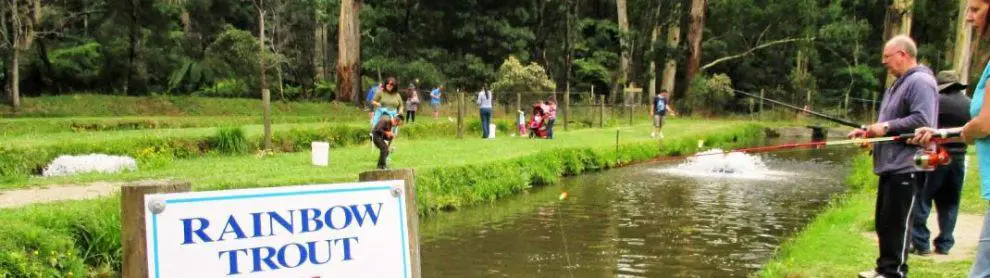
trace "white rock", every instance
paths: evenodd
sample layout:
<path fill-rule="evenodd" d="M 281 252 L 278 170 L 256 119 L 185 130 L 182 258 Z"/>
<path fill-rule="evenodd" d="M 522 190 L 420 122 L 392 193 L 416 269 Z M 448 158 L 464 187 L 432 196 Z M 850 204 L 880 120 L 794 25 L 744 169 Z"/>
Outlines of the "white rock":
<path fill-rule="evenodd" d="M 59 156 L 53 161 L 43 170 L 42 175 L 46 177 L 57 176 L 64 176 L 89 172 L 114 173 L 126 170 L 137 170 L 137 162 L 133 158 L 125 156 L 114 156 L 102 154 L 92 154 L 79 156 L 65 155 Z"/>

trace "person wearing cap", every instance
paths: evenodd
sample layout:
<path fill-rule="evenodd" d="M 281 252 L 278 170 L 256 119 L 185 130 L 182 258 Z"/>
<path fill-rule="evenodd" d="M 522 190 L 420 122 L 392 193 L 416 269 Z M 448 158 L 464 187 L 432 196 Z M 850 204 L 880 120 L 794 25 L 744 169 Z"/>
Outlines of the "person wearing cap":
<path fill-rule="evenodd" d="M 413 84 L 410 84 L 407 92 L 409 95 L 406 101 L 406 114 L 405 118 L 411 123 L 415 122 L 416 115 L 420 102 L 420 100 L 418 96 L 418 92 L 416 88 Z"/>
<path fill-rule="evenodd" d="M 937 166 L 933 172 L 927 174 L 926 186 L 920 193 L 920 198 L 913 216 L 912 239 L 912 246 L 911 250 L 913 254 L 925 256 L 930 254 L 934 244 L 934 253 L 947 255 L 954 244 L 953 233 L 957 218 L 965 171 L 965 160 L 967 145 L 963 142 L 951 142 L 942 144 L 951 156 L 951 162 L 947 165 Z M 960 84 L 958 74 L 954 71 L 939 71 L 937 78 L 939 97 L 937 124 L 938 128 L 948 128 L 964 126 L 971 118 L 969 112 L 971 99 L 965 95 L 966 85 Z M 933 200 L 937 210 L 939 235 L 929 244 L 931 234 L 926 224 L 930 213 Z"/>

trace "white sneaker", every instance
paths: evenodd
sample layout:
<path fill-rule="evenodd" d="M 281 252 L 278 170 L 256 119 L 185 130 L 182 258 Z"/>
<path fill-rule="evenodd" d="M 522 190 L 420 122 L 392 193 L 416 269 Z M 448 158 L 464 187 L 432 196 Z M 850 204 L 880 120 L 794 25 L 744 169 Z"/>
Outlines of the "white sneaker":
<path fill-rule="evenodd" d="M 655 132 L 651 132 L 651 133 L 650 137 L 653 138 L 657 137 L 656 136 L 656 133 Z"/>
<path fill-rule="evenodd" d="M 662 139 L 664 138 L 664 136 L 662 132 L 659 133 L 659 138 Z"/>
<path fill-rule="evenodd" d="M 872 268 L 871 270 L 860 272 L 858 273 L 858 277 L 863 278 L 883 278 L 885 277 L 874 270 Z"/>

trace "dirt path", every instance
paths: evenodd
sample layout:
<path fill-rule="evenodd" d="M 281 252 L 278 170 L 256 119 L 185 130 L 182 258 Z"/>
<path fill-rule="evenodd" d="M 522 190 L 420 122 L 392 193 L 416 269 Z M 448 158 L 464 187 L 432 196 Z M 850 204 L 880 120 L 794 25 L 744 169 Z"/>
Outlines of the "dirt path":
<path fill-rule="evenodd" d="M 942 255 L 933 253 L 927 256 L 919 256 L 911 255 L 910 259 L 921 259 L 933 261 L 937 263 L 954 261 L 973 260 L 978 242 L 984 219 L 982 215 L 968 214 L 959 214 L 953 235 L 956 242 L 948 255 Z M 933 210 L 927 222 L 927 227 L 931 230 L 932 238 L 938 235 L 939 229 L 938 230 L 937 217 Z M 862 233 L 865 236 L 877 243 L 877 238 L 874 232 Z"/>
<path fill-rule="evenodd" d="M 110 195 L 118 191 L 121 183 L 97 182 L 85 185 L 63 185 L 4 191 L 0 191 L 0 209 L 7 208 L 18 207 L 38 203 L 45 203 L 68 200 L 76 200 L 87 199 Z"/>

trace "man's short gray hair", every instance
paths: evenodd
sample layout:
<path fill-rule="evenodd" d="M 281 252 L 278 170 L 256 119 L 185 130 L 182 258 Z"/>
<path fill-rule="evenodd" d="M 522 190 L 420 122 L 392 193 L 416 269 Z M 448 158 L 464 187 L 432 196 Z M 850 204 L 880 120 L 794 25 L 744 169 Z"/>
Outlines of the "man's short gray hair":
<path fill-rule="evenodd" d="M 917 57 L 918 50 L 916 44 L 913 39 L 906 35 L 899 35 L 890 39 L 886 44 L 888 46 L 893 46 L 899 49 L 904 51 L 908 56 L 913 58 Z"/>

